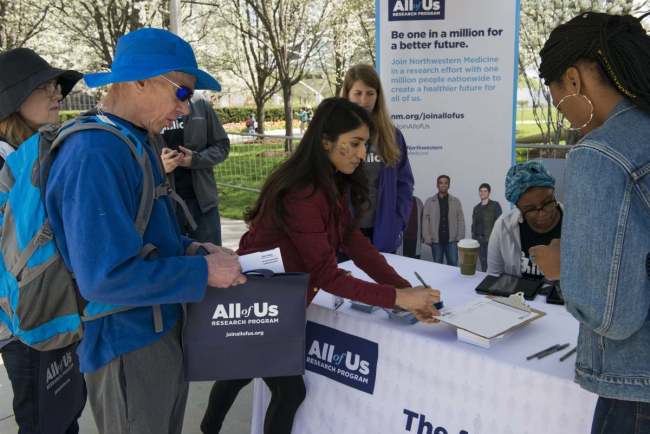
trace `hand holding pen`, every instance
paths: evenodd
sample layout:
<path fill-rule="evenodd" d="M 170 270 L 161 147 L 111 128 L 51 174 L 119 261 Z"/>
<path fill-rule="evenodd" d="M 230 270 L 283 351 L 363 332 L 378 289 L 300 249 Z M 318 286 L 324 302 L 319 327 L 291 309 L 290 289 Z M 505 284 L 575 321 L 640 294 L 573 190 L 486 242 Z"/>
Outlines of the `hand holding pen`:
<path fill-rule="evenodd" d="M 418 272 L 414 272 L 414 273 L 416 277 L 421 283 L 424 287 L 431 288 L 422 278 L 419 274 Z M 444 306 L 443 302 L 441 301 L 437 301 L 439 302 L 434 303 L 434 307 L 438 310 L 442 309 Z"/>

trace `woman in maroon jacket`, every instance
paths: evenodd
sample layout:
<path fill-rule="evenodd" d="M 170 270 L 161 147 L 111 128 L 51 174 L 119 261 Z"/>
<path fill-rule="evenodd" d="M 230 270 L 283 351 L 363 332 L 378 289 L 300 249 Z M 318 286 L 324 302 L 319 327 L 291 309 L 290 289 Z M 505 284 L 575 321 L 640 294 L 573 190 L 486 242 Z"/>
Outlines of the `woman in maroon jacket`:
<path fill-rule="evenodd" d="M 342 98 L 328 98 L 319 105 L 309 127 L 294 154 L 274 171 L 267 180 L 255 205 L 245 216 L 250 230 L 241 238 L 239 255 L 279 247 L 286 271 L 291 272 L 297 271 L 310 273 L 309 303 L 320 288 L 344 297 L 387 308 L 402 308 L 413 312 L 420 321 L 435 322 L 436 309 L 432 305 L 440 300 L 439 291 L 423 287 L 411 288 L 409 282 L 399 276 L 358 228 L 359 215 L 352 216 L 350 209 L 364 210 L 367 205 L 368 187 L 364 172 L 358 169 L 366 158 L 366 143 L 371 135 L 373 125 L 366 110 Z M 264 434 L 287 434 L 291 432 L 294 415 L 306 395 L 302 376 L 264 378 L 272 394 L 265 421 Z M 212 389 L 208 407 L 201 426 L 203 433 L 218 433 L 224 418 L 238 393 L 250 380 L 217 381 Z M 355 278 L 336 266 L 336 252 L 340 247 L 356 264 L 378 283 L 371 283 Z"/>

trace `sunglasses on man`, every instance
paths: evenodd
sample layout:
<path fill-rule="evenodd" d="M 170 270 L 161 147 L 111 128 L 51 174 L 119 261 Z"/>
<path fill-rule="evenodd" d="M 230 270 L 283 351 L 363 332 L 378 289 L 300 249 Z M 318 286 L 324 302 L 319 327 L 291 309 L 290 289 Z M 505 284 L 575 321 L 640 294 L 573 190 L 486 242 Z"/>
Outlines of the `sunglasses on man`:
<path fill-rule="evenodd" d="M 186 86 L 182 86 L 169 79 L 163 75 L 160 76 L 171 84 L 177 88 L 175 94 L 178 101 L 182 102 L 186 102 L 192 98 L 194 91 Z"/>

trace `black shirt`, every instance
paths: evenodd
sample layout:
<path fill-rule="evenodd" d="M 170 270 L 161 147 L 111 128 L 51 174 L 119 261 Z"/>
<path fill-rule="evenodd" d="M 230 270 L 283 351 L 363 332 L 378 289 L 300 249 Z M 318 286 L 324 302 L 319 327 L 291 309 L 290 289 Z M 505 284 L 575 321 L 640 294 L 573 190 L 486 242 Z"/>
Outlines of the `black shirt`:
<path fill-rule="evenodd" d="M 367 178 L 369 191 L 368 197 L 369 201 L 369 207 L 361 216 L 359 223 L 360 228 L 372 228 L 374 224 L 378 200 L 378 186 L 380 174 L 383 164 L 382 160 L 375 145 L 369 145 L 367 151 L 366 159 L 362 166 Z"/>
<path fill-rule="evenodd" d="M 443 197 L 438 196 L 438 199 L 440 211 L 439 238 L 439 244 L 447 244 L 449 241 L 449 195 L 446 195 Z"/>
<path fill-rule="evenodd" d="M 185 200 L 192 199 L 196 197 L 193 186 L 191 169 L 179 166 L 173 171 L 175 191 Z M 165 140 L 167 147 L 171 149 L 178 150 L 178 146 L 184 146 L 184 119 L 179 119 L 163 131 L 163 136 Z"/>
<path fill-rule="evenodd" d="M 561 238 L 562 213 L 560 209 L 559 211 L 561 215 L 560 219 L 554 228 L 549 232 L 541 234 L 534 231 L 525 220 L 519 225 L 520 229 L 521 244 L 522 248 L 521 255 L 521 271 L 522 277 L 537 279 L 542 279 L 544 276 L 541 270 L 530 260 L 529 248 L 538 245 L 549 245 L 552 240 L 556 238 Z"/>

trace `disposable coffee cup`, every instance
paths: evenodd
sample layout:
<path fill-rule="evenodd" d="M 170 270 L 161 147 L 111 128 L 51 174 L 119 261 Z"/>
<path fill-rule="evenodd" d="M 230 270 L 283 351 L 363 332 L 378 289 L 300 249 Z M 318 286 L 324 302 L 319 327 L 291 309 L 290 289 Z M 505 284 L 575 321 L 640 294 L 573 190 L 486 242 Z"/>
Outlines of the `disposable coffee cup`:
<path fill-rule="evenodd" d="M 470 276 L 475 274 L 480 245 L 478 241 L 473 239 L 463 239 L 458 242 L 459 265 L 461 274 Z"/>

